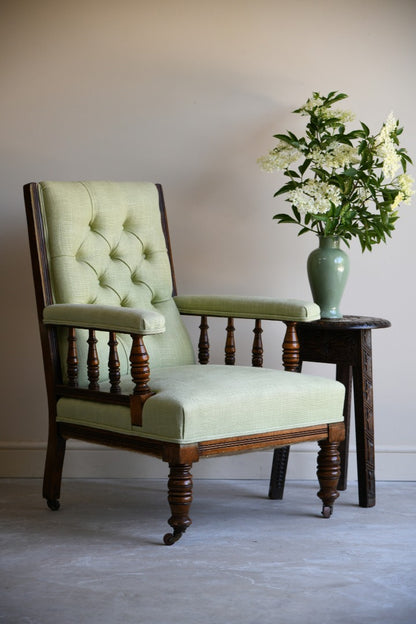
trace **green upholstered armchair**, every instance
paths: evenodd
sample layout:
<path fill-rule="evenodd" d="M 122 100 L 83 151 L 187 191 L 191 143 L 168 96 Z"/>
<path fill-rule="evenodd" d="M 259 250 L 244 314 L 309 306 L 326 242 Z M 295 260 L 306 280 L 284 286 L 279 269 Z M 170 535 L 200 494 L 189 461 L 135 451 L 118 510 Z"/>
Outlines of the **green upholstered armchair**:
<path fill-rule="evenodd" d="M 73 438 L 154 455 L 169 464 L 168 499 L 172 513 L 168 522 L 174 531 L 164 536 L 165 544 L 175 543 L 191 523 L 188 513 L 192 498 L 191 465 L 202 458 L 282 446 L 304 441 L 318 440 L 320 448 L 317 473 L 324 516 L 329 517 L 338 494 L 336 488 L 340 470 L 338 444 L 345 436 L 342 416 L 344 387 L 335 381 L 296 373 L 298 350 L 295 322 L 319 319 L 319 309 L 315 304 L 301 301 L 225 296 L 177 296 L 162 189 L 152 183 L 103 182 L 44 182 L 25 185 L 24 190 L 49 406 L 49 436 L 42 493 L 52 511 L 58 509 L 66 439 Z M 284 371 L 262 368 L 261 319 L 282 320 L 287 326 L 283 348 Z M 238 318 L 254 318 L 253 367 L 234 366 L 234 320 Z M 209 365 L 207 322 L 209 316 L 225 317 L 227 325 L 224 365 Z M 186 314 L 201 317 L 198 362 L 180 315 Z"/>

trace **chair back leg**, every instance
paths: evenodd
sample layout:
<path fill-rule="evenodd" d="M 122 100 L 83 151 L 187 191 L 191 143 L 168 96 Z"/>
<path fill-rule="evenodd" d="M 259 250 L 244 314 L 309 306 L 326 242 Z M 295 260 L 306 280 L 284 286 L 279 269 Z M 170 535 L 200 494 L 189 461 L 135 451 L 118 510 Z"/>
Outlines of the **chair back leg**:
<path fill-rule="evenodd" d="M 45 465 L 43 485 L 43 496 L 46 500 L 49 508 L 54 511 L 58 510 L 60 505 L 59 503 L 62 475 L 63 465 L 66 447 L 66 440 L 59 436 L 56 427 L 51 426 L 48 439 L 48 444 Z"/>

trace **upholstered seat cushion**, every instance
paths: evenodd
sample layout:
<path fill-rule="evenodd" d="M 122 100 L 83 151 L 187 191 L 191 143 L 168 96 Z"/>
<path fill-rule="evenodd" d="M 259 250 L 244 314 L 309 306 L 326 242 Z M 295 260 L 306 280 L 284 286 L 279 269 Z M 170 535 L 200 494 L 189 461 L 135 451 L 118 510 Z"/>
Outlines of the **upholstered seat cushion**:
<path fill-rule="evenodd" d="M 130 420 L 130 412 L 128 406 L 117 406 L 73 399 L 61 398 L 58 403 L 58 421 L 74 423 L 161 440 L 186 444 L 205 440 L 254 434 L 342 421 L 344 386 L 337 382 L 324 378 L 269 369 L 248 367 L 189 365 L 157 369 L 152 372 L 150 387 L 156 394 L 147 400 L 144 407 L 142 427 L 132 427 Z M 129 383 L 126 377 L 123 384 Z"/>

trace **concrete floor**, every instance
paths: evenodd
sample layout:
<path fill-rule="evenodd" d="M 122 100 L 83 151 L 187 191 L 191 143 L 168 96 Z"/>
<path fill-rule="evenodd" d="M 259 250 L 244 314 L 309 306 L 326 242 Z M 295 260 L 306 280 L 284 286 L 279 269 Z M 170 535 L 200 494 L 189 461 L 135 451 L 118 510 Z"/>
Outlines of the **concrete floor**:
<path fill-rule="evenodd" d="M 377 483 L 377 507 L 365 510 L 357 506 L 357 488 L 354 482 L 338 499 L 332 519 L 320 518 L 320 502 L 316 497 L 317 485 L 313 482 L 288 482 L 284 501 L 267 500 L 267 481 L 196 481 L 191 512 L 193 524 L 181 540 L 170 548 L 161 544 L 169 514 L 164 480 L 64 480 L 60 512 L 49 511 L 40 497 L 40 480 L 0 480 L 1 538 L 0 584 L 0 623 L 15 624 L 131 624 L 191 624 L 356 624 L 415 624 L 416 617 L 416 483 Z"/>

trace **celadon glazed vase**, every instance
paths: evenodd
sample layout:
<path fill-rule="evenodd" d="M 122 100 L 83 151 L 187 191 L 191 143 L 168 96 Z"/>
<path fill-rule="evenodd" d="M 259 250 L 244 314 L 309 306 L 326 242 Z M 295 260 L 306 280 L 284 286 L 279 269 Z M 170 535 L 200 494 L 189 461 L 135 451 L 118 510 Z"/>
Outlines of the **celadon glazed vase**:
<path fill-rule="evenodd" d="M 349 259 L 347 253 L 340 248 L 340 238 L 333 236 L 325 237 L 319 236 L 319 247 L 310 253 L 307 263 L 308 278 L 314 302 L 320 306 L 321 312 L 321 318 L 328 319 L 332 319 L 343 318 L 339 307 L 349 273 Z"/>

